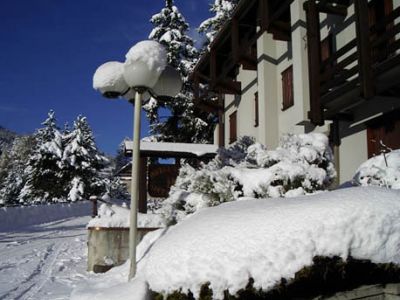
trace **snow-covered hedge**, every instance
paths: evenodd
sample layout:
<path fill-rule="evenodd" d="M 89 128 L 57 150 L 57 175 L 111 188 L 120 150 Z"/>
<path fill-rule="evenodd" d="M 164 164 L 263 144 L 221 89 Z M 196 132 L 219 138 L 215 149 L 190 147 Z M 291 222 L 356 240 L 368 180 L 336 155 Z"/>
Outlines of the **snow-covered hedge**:
<path fill-rule="evenodd" d="M 362 164 L 358 169 L 353 179 L 353 180 L 356 185 L 367 186 L 371 185 L 374 186 L 381 186 L 396 189 L 400 189 L 400 149 L 394 150 L 388 153 L 383 153 L 380 155 L 371 158 Z"/>
<path fill-rule="evenodd" d="M 281 288 L 286 283 L 292 282 L 303 268 L 315 264 L 314 257 L 338 257 L 345 261 L 349 259 L 368 260 L 375 264 L 388 263 L 400 264 L 400 191 L 374 187 L 356 187 L 346 189 L 289 199 L 282 201 L 278 199 L 251 199 L 226 203 L 214 208 L 207 208 L 169 229 L 167 233 L 158 240 L 138 266 L 138 277 L 147 282 L 151 290 L 164 294 L 170 294 L 179 291 L 186 294 L 190 291 L 197 300 L 202 286 L 208 283 L 213 299 L 223 299 L 226 291 L 233 295 L 247 286 L 250 277 L 253 281 L 253 287 L 257 290 L 268 291 L 276 287 Z M 366 270 L 365 261 L 360 270 Z M 390 275 L 389 268 L 383 274 Z M 326 273 L 320 277 L 330 275 Z"/>
<path fill-rule="evenodd" d="M 186 215 L 194 212 L 203 207 L 215 206 L 221 203 L 236 200 L 242 197 L 267 198 L 274 197 L 290 197 L 313 193 L 327 188 L 332 182 L 336 174 L 332 161 L 333 157 L 329 146 L 327 137 L 322 134 L 313 133 L 297 135 L 291 134 L 286 135 L 281 139 L 279 148 L 273 150 L 269 150 L 249 137 L 243 137 L 226 149 L 220 149 L 217 157 L 209 163 L 197 169 L 185 164 L 181 169 L 175 184 L 171 189 L 169 197 L 164 203 L 163 212 L 171 221 L 180 220 Z"/>

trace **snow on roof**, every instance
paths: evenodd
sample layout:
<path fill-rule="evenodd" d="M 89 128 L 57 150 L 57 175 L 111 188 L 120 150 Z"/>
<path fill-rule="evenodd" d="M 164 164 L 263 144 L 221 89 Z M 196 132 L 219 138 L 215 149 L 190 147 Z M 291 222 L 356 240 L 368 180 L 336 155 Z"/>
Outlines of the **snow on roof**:
<path fill-rule="evenodd" d="M 102 204 L 98 211 L 98 216 L 90 220 L 87 227 L 116 228 L 129 228 L 130 222 L 130 211 L 128 208 L 115 205 Z M 165 222 L 161 215 L 155 214 L 146 214 L 138 213 L 137 224 L 138 228 L 158 228 L 165 227 Z"/>
<path fill-rule="evenodd" d="M 376 263 L 400 263 L 400 191 L 374 187 L 358 187 L 289 199 L 255 199 L 249 198 L 202 210 L 173 227 L 155 243 L 139 267 L 138 277 L 143 278 L 153 291 L 170 293 L 175 290 L 190 291 L 197 297 L 202 284 L 209 282 L 215 298 L 222 299 L 224 290 L 229 290 L 232 295 L 246 286 L 250 277 L 254 278 L 254 288 L 267 290 L 280 282 L 281 278 L 291 279 L 302 267 L 311 265 L 314 256 L 339 256 L 345 259 L 350 255 L 357 259 L 369 259 Z"/>
<path fill-rule="evenodd" d="M 176 143 L 154 142 L 146 142 L 140 141 L 140 150 L 148 152 L 156 152 L 161 154 L 166 152 L 172 154 L 174 153 L 179 154 L 185 153 L 194 155 L 200 157 L 205 155 L 216 154 L 218 146 L 213 144 L 202 144 L 180 143 Z M 132 152 L 132 141 L 125 141 L 125 152 Z"/>

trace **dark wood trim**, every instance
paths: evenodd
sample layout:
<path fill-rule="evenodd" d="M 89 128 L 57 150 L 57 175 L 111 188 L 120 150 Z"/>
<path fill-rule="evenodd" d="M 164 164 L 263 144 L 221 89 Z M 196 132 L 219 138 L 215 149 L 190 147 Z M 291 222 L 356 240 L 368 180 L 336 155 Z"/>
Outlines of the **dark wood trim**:
<path fill-rule="evenodd" d="M 147 213 L 147 157 L 141 157 L 140 159 L 140 163 L 139 168 L 141 176 L 139 176 L 139 198 L 138 209 L 140 213 Z"/>
<path fill-rule="evenodd" d="M 236 141 L 237 139 L 237 111 L 234 111 L 233 113 L 229 115 L 229 142 L 230 144 Z"/>
<path fill-rule="evenodd" d="M 255 117 L 254 115 L 255 119 L 254 117 L 255 120 L 254 127 L 258 127 L 259 125 L 259 100 L 258 93 L 257 91 L 254 95 L 254 111 Z"/>
<path fill-rule="evenodd" d="M 372 62 L 370 40 L 369 23 L 368 6 L 368 2 L 364 0 L 354 0 L 354 5 L 356 20 L 357 51 L 358 53 L 359 78 L 361 87 L 361 92 L 363 97 L 367 99 L 372 98 L 374 94 L 373 75 L 371 65 L 372 67 Z"/>
<path fill-rule="evenodd" d="M 218 146 L 221 147 L 225 147 L 225 119 L 224 121 L 225 115 L 224 110 L 219 110 L 218 113 L 218 125 L 219 123 L 218 132 Z M 217 96 L 219 97 L 218 101 L 220 106 L 224 107 L 224 97 L 221 93 Z"/>
<path fill-rule="evenodd" d="M 283 71 L 281 72 L 282 88 L 282 111 L 286 110 L 294 105 L 294 97 L 293 76 L 293 66 L 291 65 Z"/>
<path fill-rule="evenodd" d="M 319 13 L 316 5 L 315 0 L 309 0 L 305 4 L 307 9 L 306 12 L 307 30 L 308 52 L 309 74 L 310 98 L 310 107 L 309 118 L 313 124 L 318 125 L 324 125 L 323 112 L 320 101 L 320 59 L 321 55 L 320 50 L 320 24 Z"/>

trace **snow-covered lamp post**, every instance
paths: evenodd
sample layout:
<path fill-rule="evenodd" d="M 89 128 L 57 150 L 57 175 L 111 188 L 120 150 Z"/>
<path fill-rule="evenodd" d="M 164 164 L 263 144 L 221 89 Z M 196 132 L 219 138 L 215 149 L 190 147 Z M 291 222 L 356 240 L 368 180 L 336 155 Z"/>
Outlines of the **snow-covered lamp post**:
<path fill-rule="evenodd" d="M 180 91 L 182 86 L 182 82 L 179 73 L 174 69 L 167 65 L 167 53 L 164 47 L 156 41 L 142 41 L 133 46 L 126 55 L 126 59 L 125 63 L 115 62 L 108 62 L 100 66 L 96 71 L 93 78 L 93 87 L 102 93 L 105 98 L 116 98 L 120 97 L 127 98 L 134 106 L 133 142 L 132 157 L 131 203 L 130 216 L 129 249 L 130 264 L 129 280 L 135 276 L 136 272 L 136 252 L 137 230 L 137 210 L 139 182 L 140 137 L 140 115 L 142 98 L 144 93 L 148 92 L 155 98 L 159 98 L 165 101 L 169 98 L 175 97 Z"/>

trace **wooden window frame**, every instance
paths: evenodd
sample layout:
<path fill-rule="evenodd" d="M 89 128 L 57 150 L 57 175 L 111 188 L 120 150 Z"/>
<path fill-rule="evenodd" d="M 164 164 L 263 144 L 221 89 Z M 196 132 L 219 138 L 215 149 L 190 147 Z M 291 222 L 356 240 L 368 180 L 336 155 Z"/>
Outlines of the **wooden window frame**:
<path fill-rule="evenodd" d="M 229 115 L 229 142 L 230 144 L 236 141 L 237 139 L 237 111 L 234 111 L 233 113 Z"/>
<path fill-rule="evenodd" d="M 286 110 L 294 105 L 294 97 L 293 76 L 293 66 L 291 65 L 283 71 L 281 72 L 282 84 L 282 111 Z"/>
<path fill-rule="evenodd" d="M 254 123 L 254 127 L 258 127 L 259 125 L 259 102 L 258 93 L 257 91 L 254 95 L 254 118 L 255 116 L 254 121 L 255 121 Z"/>

